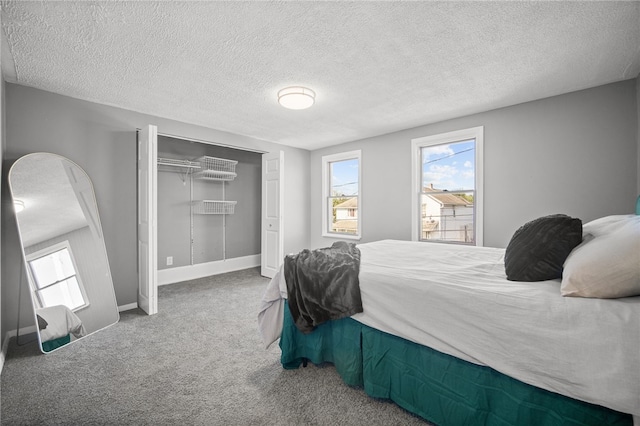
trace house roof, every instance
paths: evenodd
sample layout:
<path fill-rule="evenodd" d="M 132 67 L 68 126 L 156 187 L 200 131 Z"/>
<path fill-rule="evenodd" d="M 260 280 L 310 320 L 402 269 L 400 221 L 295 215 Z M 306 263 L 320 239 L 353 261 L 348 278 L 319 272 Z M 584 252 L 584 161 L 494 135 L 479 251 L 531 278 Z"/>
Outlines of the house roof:
<path fill-rule="evenodd" d="M 358 206 L 358 201 L 357 197 L 353 197 L 355 198 L 350 198 L 347 200 L 341 203 L 336 205 L 335 208 L 357 208 Z"/>
<path fill-rule="evenodd" d="M 438 202 L 443 205 L 450 206 L 471 206 L 474 204 L 461 197 L 454 194 L 449 194 L 440 192 L 436 194 L 428 194 L 428 192 L 438 191 L 439 190 L 427 187 L 426 187 L 422 190 L 427 193 L 426 195 L 434 199 Z"/>
<path fill-rule="evenodd" d="M 352 230 L 357 230 L 357 220 L 339 220 L 335 222 L 332 224 L 333 229 Z"/>
<path fill-rule="evenodd" d="M 283 2 L 279 1 L 97 1 L 5 1 L 2 5 L 2 71 L 5 81 L 93 102 L 309 150 L 380 135 L 636 77 L 640 72 L 640 1 L 501 1 L 497 2 L 449 1 L 404 2 L 326 1 Z M 316 103 L 310 110 L 290 111 L 278 106 L 277 94 L 283 87 L 305 85 L 316 91 Z"/>

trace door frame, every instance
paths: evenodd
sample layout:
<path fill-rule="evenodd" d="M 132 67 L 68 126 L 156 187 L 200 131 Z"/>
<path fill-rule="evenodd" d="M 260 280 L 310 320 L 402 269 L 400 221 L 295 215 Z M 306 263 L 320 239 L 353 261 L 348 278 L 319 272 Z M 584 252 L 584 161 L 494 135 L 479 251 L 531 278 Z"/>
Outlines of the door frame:
<path fill-rule="evenodd" d="M 284 201 L 284 151 L 281 150 L 262 154 L 262 191 L 261 236 L 261 275 L 269 278 L 273 278 L 277 272 L 284 258 L 284 223 L 283 219 Z M 276 200 L 272 203 L 269 198 L 271 191 L 275 190 Z M 269 184 L 274 181 L 275 176 L 277 180 L 275 187 Z M 273 236 L 274 230 L 278 234 Z"/>
<path fill-rule="evenodd" d="M 157 313 L 157 293 L 158 281 L 157 274 L 158 270 L 157 265 L 157 183 L 157 172 L 158 168 L 157 161 L 157 137 L 162 136 L 180 140 L 218 146 L 244 151 L 252 152 L 263 155 L 269 153 L 266 151 L 248 148 L 198 139 L 158 132 L 156 126 L 150 125 L 144 129 L 137 129 L 138 143 L 138 150 L 140 150 L 140 133 L 151 128 L 155 128 L 155 143 L 151 149 L 153 158 L 149 165 L 154 177 L 146 182 L 152 184 L 152 193 L 147 195 L 150 203 L 147 214 L 153 213 L 153 230 L 151 232 L 154 239 L 153 256 L 153 267 L 147 270 L 152 278 L 152 283 L 148 289 L 150 293 L 154 295 L 154 307 L 153 312 L 147 312 L 149 315 Z M 141 261 L 140 244 L 139 246 L 138 260 L 139 288 L 138 293 L 140 293 L 140 276 L 141 270 L 144 265 Z M 141 191 L 138 187 L 138 222 L 140 222 L 141 207 L 140 202 Z M 140 152 L 138 152 L 138 161 L 140 161 Z M 264 224 L 261 216 L 261 223 L 263 228 Z M 140 170 L 138 166 L 138 175 L 140 174 Z M 140 306 L 140 300 L 138 300 L 138 306 Z M 284 183 L 281 178 L 281 185 Z M 141 233 L 140 228 L 137 233 Z M 261 234 L 265 231 L 261 229 Z"/>
<path fill-rule="evenodd" d="M 138 307 L 149 315 L 156 314 L 158 310 L 157 299 L 157 126 L 150 125 L 137 131 L 137 232 L 138 254 L 138 288 L 137 299 Z"/>

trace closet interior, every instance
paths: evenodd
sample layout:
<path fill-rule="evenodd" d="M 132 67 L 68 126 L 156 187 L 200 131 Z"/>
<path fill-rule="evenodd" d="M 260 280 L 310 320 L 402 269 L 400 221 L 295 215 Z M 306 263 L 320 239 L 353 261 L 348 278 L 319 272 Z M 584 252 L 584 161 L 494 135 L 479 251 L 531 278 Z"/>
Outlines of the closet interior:
<path fill-rule="evenodd" d="M 260 254 L 261 174 L 261 154 L 233 148 L 158 135 L 158 238 L 158 270 L 219 261 Z"/>

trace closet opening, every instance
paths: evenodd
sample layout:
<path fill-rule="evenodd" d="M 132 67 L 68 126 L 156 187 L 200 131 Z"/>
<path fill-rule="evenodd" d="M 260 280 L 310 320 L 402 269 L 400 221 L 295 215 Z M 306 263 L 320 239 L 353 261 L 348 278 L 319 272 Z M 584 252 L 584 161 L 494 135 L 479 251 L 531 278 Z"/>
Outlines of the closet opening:
<path fill-rule="evenodd" d="M 201 141 L 197 141 L 158 133 L 157 144 L 157 257 L 158 285 L 169 284 L 226 272 L 261 266 L 261 217 L 262 153 Z"/>

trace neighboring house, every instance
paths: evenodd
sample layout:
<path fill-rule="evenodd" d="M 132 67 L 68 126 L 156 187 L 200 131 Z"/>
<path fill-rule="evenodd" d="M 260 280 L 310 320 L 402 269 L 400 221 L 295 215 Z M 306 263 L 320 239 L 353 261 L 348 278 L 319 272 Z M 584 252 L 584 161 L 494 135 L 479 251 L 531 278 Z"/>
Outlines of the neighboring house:
<path fill-rule="evenodd" d="M 473 242 L 473 217 L 474 209 L 473 202 L 453 193 L 444 193 L 434 188 L 432 183 L 430 186 L 423 188 L 422 207 L 422 222 L 421 239 L 433 239 L 464 242 L 468 243 Z M 437 192 L 433 194 L 429 194 L 429 192 Z"/>
<path fill-rule="evenodd" d="M 353 234 L 357 233 L 358 209 L 358 197 L 350 198 L 343 202 L 334 206 L 335 216 L 333 226 L 333 231 L 336 232 L 353 233 Z"/>
<path fill-rule="evenodd" d="M 423 189 L 423 193 L 434 192 L 434 194 L 424 194 L 422 204 L 422 229 L 421 238 L 473 243 L 473 203 L 460 196 L 453 193 L 443 193 L 431 185 Z M 357 233 L 358 209 L 358 197 L 353 197 L 334 206 L 335 215 L 332 229 L 334 232 Z"/>

